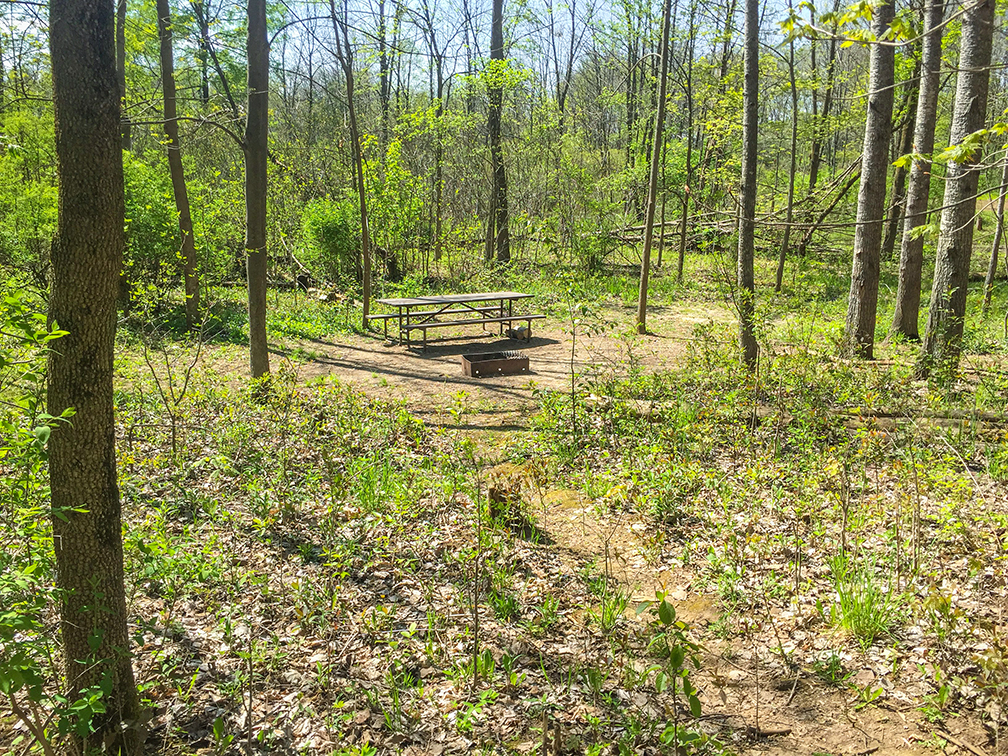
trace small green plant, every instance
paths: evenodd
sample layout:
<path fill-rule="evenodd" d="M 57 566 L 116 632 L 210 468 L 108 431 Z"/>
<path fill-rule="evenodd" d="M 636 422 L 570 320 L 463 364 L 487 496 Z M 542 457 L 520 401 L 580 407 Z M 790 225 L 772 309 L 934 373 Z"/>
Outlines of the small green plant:
<path fill-rule="evenodd" d="M 460 705 L 456 722 L 456 725 L 460 733 L 468 733 L 472 731 L 476 721 L 482 718 L 485 708 L 496 702 L 497 698 L 497 692 L 490 690 L 485 690 L 480 695 L 478 701 L 474 702 L 462 702 Z"/>
<path fill-rule="evenodd" d="M 629 602 L 629 593 L 624 589 L 617 587 L 606 591 L 601 597 L 601 604 L 597 609 L 589 610 L 589 615 L 605 633 L 612 631 L 621 620 Z"/>
<path fill-rule="evenodd" d="M 660 693 L 669 692 L 673 701 L 673 721 L 667 724 L 661 735 L 661 741 L 675 749 L 694 749 L 704 741 L 705 737 L 701 732 L 688 729 L 680 724 L 679 700 L 681 696 L 687 704 L 692 717 L 697 718 L 701 715 L 701 703 L 690 678 L 690 668 L 698 671 L 701 667 L 699 656 L 700 647 L 687 637 L 688 625 L 677 618 L 675 609 L 662 592 L 656 592 L 656 602 L 646 602 L 638 611 L 649 608 L 657 621 L 652 622 L 655 632 L 648 648 L 662 659 L 662 664 L 654 666 L 656 690 Z"/>
<path fill-rule="evenodd" d="M 813 664 L 813 669 L 816 675 L 826 683 L 835 686 L 839 686 L 843 684 L 851 674 L 845 670 L 841 659 L 835 651 L 830 651 L 829 655 L 822 657 L 816 659 Z"/>
<path fill-rule="evenodd" d="M 877 638 L 888 634 L 897 617 L 898 602 L 890 587 L 883 588 L 876 577 L 873 566 L 852 567 L 846 557 L 839 556 L 831 560 L 832 577 L 838 600 L 833 607 L 833 621 L 851 633 L 866 650 Z"/>
<path fill-rule="evenodd" d="M 537 633 L 544 634 L 549 633 L 559 620 L 559 600 L 551 594 L 547 593 L 543 595 L 541 604 L 537 609 L 536 617 L 533 622 L 532 630 Z"/>
<path fill-rule="evenodd" d="M 217 716 L 214 721 L 212 731 L 212 737 L 214 753 L 221 756 L 225 753 L 236 737 L 232 734 L 227 732 L 225 723 L 223 717 Z"/>

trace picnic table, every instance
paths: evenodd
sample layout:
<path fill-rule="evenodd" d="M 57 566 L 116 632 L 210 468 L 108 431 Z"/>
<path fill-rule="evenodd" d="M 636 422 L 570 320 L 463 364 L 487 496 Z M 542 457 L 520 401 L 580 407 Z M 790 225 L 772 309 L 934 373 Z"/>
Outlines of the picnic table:
<path fill-rule="evenodd" d="M 397 322 L 399 331 L 399 341 L 411 348 L 413 331 L 421 331 L 424 351 L 427 346 L 427 331 L 432 328 L 455 327 L 479 324 L 485 331 L 487 324 L 497 323 L 502 333 L 505 323 L 510 327 L 513 322 L 527 322 L 531 327 L 531 321 L 544 318 L 542 314 L 514 314 L 514 303 L 519 300 L 530 298 L 532 294 L 510 291 L 378 299 L 378 303 L 396 309 L 397 313 L 388 313 L 368 316 L 370 320 L 383 320 L 386 339 L 388 335 L 388 323 L 390 319 Z"/>

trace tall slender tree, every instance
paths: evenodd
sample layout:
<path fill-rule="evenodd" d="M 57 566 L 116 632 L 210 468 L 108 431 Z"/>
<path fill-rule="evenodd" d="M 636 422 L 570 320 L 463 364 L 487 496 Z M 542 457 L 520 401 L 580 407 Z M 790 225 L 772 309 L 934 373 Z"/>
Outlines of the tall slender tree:
<path fill-rule="evenodd" d="M 362 275 L 362 328 L 366 330 L 369 324 L 369 317 L 371 286 L 371 269 L 370 236 L 368 218 L 366 192 L 363 173 L 363 155 L 355 99 L 355 80 L 353 68 L 353 52 L 349 38 L 348 6 L 345 0 L 343 4 L 342 13 L 338 13 L 334 0 L 329 0 L 329 4 L 335 39 L 335 52 L 343 73 L 347 92 L 347 103 L 355 173 L 355 182 L 358 194 L 361 229 Z"/>
<path fill-rule="evenodd" d="M 755 370 L 758 358 L 758 345 L 755 333 L 755 298 L 754 275 L 755 216 L 757 185 L 758 125 L 759 47 L 759 0 L 745 0 L 745 19 L 742 147 L 742 171 L 740 192 L 741 204 L 739 219 L 739 235 L 737 261 L 737 304 L 739 312 L 740 346 L 742 361 L 750 371 Z"/>
<path fill-rule="evenodd" d="M 508 189 L 506 167 L 503 159 L 501 122 L 503 97 L 504 60 L 503 13 L 504 0 L 493 0 L 489 81 L 488 86 L 489 105 L 488 114 L 488 127 L 491 157 L 492 183 L 493 187 L 487 225 L 487 259 L 491 258 L 495 249 L 497 262 L 509 262 L 510 256 Z"/>
<path fill-rule="evenodd" d="M 892 200 L 889 204 L 888 218 L 886 222 L 884 239 L 881 252 L 882 259 L 887 260 L 892 258 L 896 239 L 903 216 L 905 205 L 907 177 L 908 172 L 905 163 L 898 159 L 894 172 L 892 184 Z M 899 157 L 911 154 L 915 127 L 921 64 L 918 59 L 911 82 L 907 82 L 903 108 L 905 115 L 900 133 L 898 153 Z"/>
<path fill-rule="evenodd" d="M 127 151 L 131 149 L 132 136 L 131 131 L 131 122 L 125 110 L 126 87 L 125 68 L 126 47 L 125 38 L 125 29 L 127 6 L 126 0 L 117 0 L 116 13 L 116 66 L 118 91 L 121 103 L 121 121 L 122 149 Z"/>
<path fill-rule="evenodd" d="M 889 164 L 889 148 L 892 126 L 894 71 L 895 56 L 894 47 L 883 42 L 893 19 L 893 6 L 891 0 L 884 0 L 873 10 L 872 31 L 876 43 L 872 43 L 870 52 L 868 105 L 864 136 L 861 181 L 858 198 L 850 291 L 849 295 L 844 348 L 844 353 L 867 359 L 873 359 L 879 281 L 880 255 L 885 207 L 886 178 Z"/>
<path fill-rule="evenodd" d="M 935 125 L 940 84 L 939 79 L 942 56 L 942 22 L 944 11 L 944 0 L 929 0 L 925 10 L 925 31 L 922 43 L 921 70 L 913 144 L 914 156 L 910 171 L 906 202 L 894 316 L 889 335 L 898 334 L 915 341 L 919 339 L 918 325 L 920 304 L 924 238 L 914 231 L 926 222 L 931 179 L 931 153 L 934 147 Z"/>
<path fill-rule="evenodd" d="M 999 248 L 1003 235 L 1004 228 L 1006 193 L 1008 193 L 1008 147 L 1002 162 L 1001 184 L 999 192 L 995 223 L 995 233 L 992 245 L 984 287 L 982 305 L 982 314 L 986 315 L 990 306 L 994 280 L 998 262 Z"/>
<path fill-rule="evenodd" d="M 667 79 L 669 60 L 670 25 L 672 0 L 665 0 L 664 5 L 661 45 L 661 66 L 658 84 L 658 97 L 654 129 L 654 143 L 651 153 L 651 161 L 644 233 L 644 242 L 640 275 L 637 320 L 637 331 L 641 334 L 646 333 L 646 314 L 649 273 L 651 264 L 651 252 L 658 183 L 666 105 Z M 664 236 L 664 227 L 660 231 Z"/>
<path fill-rule="evenodd" d="M 173 32 L 170 9 L 168 0 L 156 0 L 159 33 L 161 74 L 163 94 L 164 124 L 167 154 L 181 237 L 181 246 L 186 299 L 185 308 L 187 326 L 190 330 L 197 326 L 199 319 L 200 286 L 197 271 L 197 260 L 190 206 L 182 161 L 178 129 L 177 103 L 174 71 Z"/>
<path fill-rule="evenodd" d="M 48 320 L 69 333 L 51 353 L 48 372 L 48 412 L 57 417 L 72 408 L 73 418 L 53 431 L 49 444 L 52 524 L 60 605 L 60 629 L 68 700 L 78 701 L 84 690 L 102 685 L 104 710 L 91 721 L 96 734 L 86 743 L 75 736 L 67 751 L 75 755 L 106 744 L 110 753 L 136 745 L 133 724 L 140 713 L 127 635 L 120 496 L 117 484 L 113 398 L 113 361 L 118 283 L 124 247 L 125 202 L 120 126 L 120 100 L 116 74 L 114 5 L 86 0 L 50 0 L 49 35 L 58 180 L 58 222 L 51 250 L 52 273 Z"/>
<path fill-rule="evenodd" d="M 932 289 L 925 332 L 916 370 L 919 376 L 926 376 L 936 367 L 952 372 L 957 369 L 961 352 L 969 270 L 972 251 L 976 192 L 979 179 L 981 145 L 968 145 L 969 138 L 984 127 L 986 118 L 995 11 L 995 0 L 975 0 L 964 8 L 956 92 L 950 140 L 960 151 L 948 165 Z"/>
<path fill-rule="evenodd" d="M 250 341 L 250 366 L 252 379 L 261 379 L 270 373 L 268 345 L 266 333 L 267 249 L 266 221 L 267 201 L 269 49 L 266 18 L 266 0 L 248 0 L 247 61 L 247 75 L 248 103 L 244 144 L 245 158 L 246 248 Z"/>
<path fill-rule="evenodd" d="M 789 249 L 794 213 L 794 196 L 797 161 L 798 117 L 798 92 L 796 79 L 794 39 L 792 35 L 789 41 L 789 52 L 788 63 L 791 104 L 790 162 L 786 218 L 786 224 L 779 254 L 775 283 L 775 291 L 779 293 L 782 289 L 783 278 L 785 263 Z"/>
<path fill-rule="evenodd" d="M 694 59 L 696 39 L 696 18 L 697 2 L 693 0 L 690 6 L 689 36 L 686 42 L 687 58 L 684 68 L 684 80 L 683 85 L 686 113 L 686 127 L 685 184 L 682 190 L 682 215 L 680 221 L 679 248 L 678 252 L 676 278 L 680 284 L 683 280 L 690 205 L 693 183 L 693 153 L 694 103 L 693 81 L 694 77 Z M 664 239 L 664 219 L 662 225 L 662 239 Z"/>

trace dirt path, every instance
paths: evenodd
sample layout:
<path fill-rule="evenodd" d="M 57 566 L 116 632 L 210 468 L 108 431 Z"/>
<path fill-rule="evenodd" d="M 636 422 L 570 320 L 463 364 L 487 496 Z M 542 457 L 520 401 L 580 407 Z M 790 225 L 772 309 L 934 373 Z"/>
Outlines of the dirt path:
<path fill-rule="evenodd" d="M 383 337 L 339 336 L 327 341 L 302 341 L 296 347 L 313 357 L 298 369 L 303 379 L 333 376 L 377 398 L 404 401 L 409 411 L 431 425 L 480 432 L 510 432 L 525 429 L 536 404 L 535 389 L 567 390 L 571 380 L 572 336 L 570 326 L 551 318 L 535 324 L 532 338 L 526 342 L 466 331 L 442 330 L 443 340 L 432 342 L 426 352 L 407 348 Z M 646 371 L 666 369 L 677 365 L 686 354 L 686 344 L 697 324 L 712 321 L 725 322 L 732 316 L 728 310 L 717 306 L 684 304 L 680 306 L 656 308 L 649 316 L 650 333 L 641 337 L 633 333 L 635 313 L 628 308 L 607 308 L 590 331 L 581 326 L 574 340 L 573 369 L 580 376 L 613 374 L 622 376 L 636 366 Z M 463 375 L 460 355 L 518 349 L 530 356 L 529 374 L 474 379 Z"/>

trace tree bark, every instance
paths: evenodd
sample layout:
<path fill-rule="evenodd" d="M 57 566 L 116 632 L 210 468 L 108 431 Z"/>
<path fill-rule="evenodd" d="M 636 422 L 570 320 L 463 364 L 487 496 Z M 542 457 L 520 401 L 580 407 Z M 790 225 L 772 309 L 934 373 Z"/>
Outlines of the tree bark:
<path fill-rule="evenodd" d="M 739 311 L 740 340 L 741 360 L 750 371 L 755 371 L 758 357 L 758 345 L 755 334 L 754 253 L 755 211 L 757 187 L 759 53 L 758 42 L 759 20 L 759 0 L 745 0 L 745 31 L 742 148 L 742 173 L 740 191 L 741 205 L 737 265 L 737 304 Z"/>
<path fill-rule="evenodd" d="M 646 318 L 648 283 L 650 269 L 654 219 L 657 197 L 658 177 L 661 158 L 661 148 L 666 108 L 667 78 L 669 59 L 669 36 L 671 12 L 671 0 L 665 0 L 664 5 L 661 56 L 661 67 L 658 85 L 658 97 L 654 129 L 654 142 L 651 152 L 651 158 L 648 195 L 643 242 L 642 264 L 640 273 L 637 320 L 637 332 L 641 334 L 646 333 Z M 664 226 L 660 232 L 664 235 Z"/>
<path fill-rule="evenodd" d="M 353 70 L 353 53 L 348 36 L 347 7 L 344 1 L 343 16 L 337 14 L 334 0 L 329 1 L 334 32 L 336 39 L 336 54 L 344 74 L 347 91 L 348 113 L 361 221 L 362 265 L 362 328 L 366 331 L 369 324 L 369 318 L 371 283 L 371 265 L 370 242 L 366 194 L 363 173 L 363 158 L 355 102 L 355 82 Z"/>
<path fill-rule="evenodd" d="M 834 97 L 834 91 L 837 37 L 836 33 L 836 20 L 833 24 L 834 34 L 830 37 L 827 67 L 827 75 L 826 88 L 824 94 L 821 115 L 815 115 L 813 119 L 813 137 L 810 160 L 809 183 L 808 197 L 813 194 L 817 183 L 822 157 L 822 144 L 824 135 L 826 131 Z M 840 8 L 840 0 L 834 0 L 833 12 L 835 17 Z"/>
<path fill-rule="evenodd" d="M 924 238 L 913 233 L 916 228 L 926 223 L 931 179 L 931 154 L 933 150 L 942 52 L 942 22 L 944 10 L 943 0 L 930 0 L 926 9 L 925 35 L 922 44 L 921 78 L 919 87 L 913 149 L 917 156 L 912 162 L 907 193 L 894 318 L 889 334 L 901 334 L 909 340 L 919 341 L 918 325 L 920 304 Z"/>
<path fill-rule="evenodd" d="M 247 275 L 250 337 L 250 366 L 252 379 L 259 379 L 270 374 L 266 326 L 267 257 L 266 239 L 268 123 L 269 48 L 266 19 L 266 0 L 248 0 L 247 70 L 248 105 L 245 136 L 245 152 L 246 174 L 245 178 Z"/>
<path fill-rule="evenodd" d="M 164 127 L 167 138 L 166 148 L 175 202 L 179 216 L 178 220 L 182 245 L 182 256 L 186 298 L 185 307 L 187 328 L 191 330 L 197 327 L 199 320 L 200 287 L 197 272 L 197 260 L 190 209 L 179 143 L 173 51 L 173 31 L 168 0 L 156 0 L 160 48 L 160 59 L 164 106 Z"/>
<path fill-rule="evenodd" d="M 113 747 L 135 747 L 137 731 L 130 726 L 140 711 L 130 656 L 126 617 L 120 496 L 117 484 L 113 398 L 113 359 L 118 283 L 125 243 L 124 230 L 125 215 L 119 92 L 116 73 L 114 5 L 83 0 L 50 0 L 49 27 L 58 181 L 58 222 L 51 253 L 52 270 L 49 321 L 69 333 L 50 354 L 48 373 L 48 412 L 55 417 L 73 407 L 74 417 L 53 432 L 49 444 L 52 521 L 66 689 L 70 701 L 79 700 L 82 691 L 107 679 L 112 685 L 102 699 L 107 710 L 92 721 L 97 733 L 89 742 L 72 741 L 69 752 L 82 753 L 110 738 Z"/>
<path fill-rule="evenodd" d="M 686 114 L 687 118 L 685 166 L 686 170 L 686 180 L 682 198 L 682 214 L 680 226 L 679 246 L 677 264 L 677 282 L 681 284 L 683 280 L 688 227 L 690 196 L 692 191 L 693 177 L 692 157 L 693 137 L 694 107 L 693 86 L 694 56 L 696 32 L 695 21 L 697 3 L 692 1 L 690 12 L 690 31 L 687 43 L 687 60 L 684 92 L 686 100 Z M 661 231 L 664 238 L 664 222 Z"/>
<path fill-rule="evenodd" d="M 503 93 L 503 86 L 500 78 L 503 72 L 504 51 L 503 34 L 503 0 L 493 0 L 490 60 L 502 62 L 500 68 L 492 66 L 492 78 L 488 91 L 490 103 L 488 118 L 488 127 L 491 151 L 491 159 L 493 175 L 493 221 L 496 256 L 498 262 L 510 262 L 509 211 L 506 169 L 502 152 L 501 121 Z"/>
<path fill-rule="evenodd" d="M 861 180 L 858 197 L 851 280 L 843 353 L 867 359 L 873 358 L 879 280 L 880 254 L 885 207 L 886 180 L 892 123 L 895 50 L 891 45 L 873 44 L 871 48 L 868 102 L 863 149 Z M 888 30 L 893 18 L 893 4 L 887 0 L 873 10 L 872 31 L 876 40 L 881 40 Z"/>
<path fill-rule="evenodd" d="M 203 0 L 198 0 L 193 3 L 200 34 L 197 53 L 197 59 L 200 71 L 200 94 L 201 102 L 204 108 L 208 107 L 210 98 L 209 85 L 208 57 L 209 51 L 209 23 L 205 13 Z"/>
<path fill-rule="evenodd" d="M 897 234 L 902 221 L 906 195 L 907 169 L 901 162 L 895 169 L 893 181 L 893 196 L 890 205 L 881 254 L 881 259 L 888 260 L 892 258 Z M 904 109 L 906 116 L 899 147 L 899 156 L 909 155 L 913 148 L 913 135 L 915 130 L 917 103 L 917 83 L 907 83 Z M 912 81 L 918 83 L 922 67 L 918 60 Z"/>
<path fill-rule="evenodd" d="M 922 377 L 939 367 L 950 374 L 957 370 L 961 351 L 973 233 L 981 148 L 979 144 L 970 154 L 948 163 L 932 291 L 924 337 L 915 372 Z M 951 145 L 960 145 L 973 133 L 983 128 L 986 118 L 995 8 L 994 0 L 980 0 L 965 9 L 962 26 L 957 85 L 950 140 Z"/>
<path fill-rule="evenodd" d="M 115 36 L 116 52 L 117 89 L 119 94 L 121 115 L 120 126 L 122 141 L 122 150 L 131 151 L 131 123 L 125 109 L 126 84 L 125 79 L 125 25 L 127 6 L 126 0 L 118 0 L 116 8 L 116 32 Z"/>
<path fill-rule="evenodd" d="M 997 267 L 999 248 L 1004 228 L 1004 215 L 1006 196 L 1008 189 L 1008 151 L 1006 151 L 1002 171 L 995 225 L 995 231 L 988 268 L 985 280 L 983 298 L 981 310 L 985 317 L 990 305 L 994 279 Z"/>
<path fill-rule="evenodd" d="M 807 247 L 813 235 L 819 227 L 847 194 L 853 186 L 860 178 L 861 172 L 859 159 L 858 164 L 850 168 L 851 174 L 844 185 L 840 188 L 837 194 L 829 205 L 821 212 L 816 220 L 809 227 L 803 236 L 798 248 L 798 255 L 802 257 L 806 254 Z"/>
<path fill-rule="evenodd" d="M 789 74 L 792 108 L 790 151 L 790 163 L 788 193 L 786 217 L 786 225 L 779 255 L 775 284 L 776 293 L 781 293 L 785 263 L 789 247 L 793 217 L 795 180 L 797 163 L 798 113 L 798 97 L 795 70 L 794 42 L 792 38 L 789 43 Z"/>

